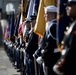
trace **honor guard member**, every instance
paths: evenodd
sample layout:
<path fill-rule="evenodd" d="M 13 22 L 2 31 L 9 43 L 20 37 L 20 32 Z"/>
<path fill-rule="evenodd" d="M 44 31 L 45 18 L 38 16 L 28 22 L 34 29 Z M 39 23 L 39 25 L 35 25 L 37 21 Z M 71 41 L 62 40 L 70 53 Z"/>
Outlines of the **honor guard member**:
<path fill-rule="evenodd" d="M 15 53 L 15 61 L 16 59 L 15 64 L 16 66 L 19 70 L 16 71 L 21 71 L 21 65 L 20 61 L 21 63 L 20 58 L 20 47 L 22 43 L 22 41 L 21 36 L 18 36 L 17 41 L 17 43 Z M 22 35 L 22 24 L 18 29 L 18 34 Z"/>
<path fill-rule="evenodd" d="M 42 45 L 41 50 L 42 48 L 41 52 L 41 56 L 43 57 L 39 57 L 37 58 L 37 62 L 38 62 L 42 59 L 45 64 L 45 68 L 44 73 L 46 75 L 57 75 L 53 72 L 52 68 L 55 63 L 56 63 L 60 56 L 60 52 L 55 48 L 57 48 L 56 41 L 56 29 L 57 19 L 56 21 L 57 13 L 57 7 L 53 5 L 49 6 L 48 6 L 44 8 L 45 12 L 45 15 L 44 15 L 46 23 L 46 28 L 43 39 L 42 38 L 43 42 L 42 40 Z"/>
<path fill-rule="evenodd" d="M 28 43 L 29 36 L 30 32 L 29 34 L 31 27 L 30 20 L 25 19 L 27 20 L 23 23 L 24 26 L 23 35 L 25 43 L 25 47 L 26 49 L 26 47 Z M 29 58 L 29 54 L 25 54 L 27 53 L 24 51 L 24 72 L 23 73 L 27 75 L 29 75 L 29 68 L 28 70 L 29 67 L 28 62 Z M 24 49 L 24 50 L 25 50 L 25 49 Z"/>
<path fill-rule="evenodd" d="M 25 50 L 28 55 L 29 53 L 29 65 L 30 75 L 35 75 L 34 68 L 34 61 L 33 54 L 38 47 L 38 35 L 34 33 L 34 28 L 36 21 L 36 15 L 31 15 L 31 24 L 30 22 L 31 26 L 30 35 L 29 34 L 28 44 Z"/>
<path fill-rule="evenodd" d="M 76 58 L 75 60 L 76 54 L 76 49 L 75 51 L 76 47 L 76 0 L 68 0 L 67 4 L 66 5 L 66 12 L 68 17 L 69 15 L 69 17 L 71 21 L 70 23 L 69 21 L 69 27 L 66 27 L 66 33 L 64 33 L 64 37 L 61 43 L 62 53 L 61 51 L 61 56 L 57 63 L 54 65 L 53 70 L 59 75 L 76 75 L 76 69 L 75 71 L 76 65 Z"/>

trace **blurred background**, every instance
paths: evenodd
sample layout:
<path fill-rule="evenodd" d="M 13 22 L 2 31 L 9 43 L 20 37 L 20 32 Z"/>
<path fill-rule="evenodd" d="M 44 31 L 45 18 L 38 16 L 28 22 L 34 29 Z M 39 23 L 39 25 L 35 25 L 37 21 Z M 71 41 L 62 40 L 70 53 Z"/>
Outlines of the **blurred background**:
<path fill-rule="evenodd" d="M 0 0 L 0 46 L 3 46 L 2 41 L 4 37 L 3 37 L 5 30 L 5 29 L 8 25 L 8 18 L 11 12 L 12 13 L 13 12 L 15 16 L 18 12 L 20 7 L 21 1 L 22 0 Z"/>

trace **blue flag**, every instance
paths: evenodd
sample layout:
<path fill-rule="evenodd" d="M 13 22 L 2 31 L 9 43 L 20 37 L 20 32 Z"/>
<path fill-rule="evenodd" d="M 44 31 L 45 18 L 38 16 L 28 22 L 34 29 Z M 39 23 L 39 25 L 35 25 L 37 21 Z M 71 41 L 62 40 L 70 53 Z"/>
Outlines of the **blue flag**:
<path fill-rule="evenodd" d="M 38 11 L 40 0 L 34 0 L 34 13 L 36 13 L 37 15 Z"/>
<path fill-rule="evenodd" d="M 17 37 L 18 37 L 18 29 L 20 21 L 21 14 L 18 14 L 17 16 L 15 29 L 14 32 L 14 36 Z"/>
<path fill-rule="evenodd" d="M 14 12 L 11 12 L 9 16 L 9 26 L 8 30 L 9 34 L 8 32 L 9 40 L 11 40 L 13 42 L 14 41 L 13 37 L 14 38 L 13 36 L 14 32 Z"/>
<path fill-rule="evenodd" d="M 14 13 L 11 13 L 10 15 L 9 26 L 9 38 L 10 40 L 13 36 L 14 32 Z"/>
<path fill-rule="evenodd" d="M 27 16 L 27 18 L 25 19 L 30 20 L 30 16 L 32 15 L 33 11 L 34 0 L 30 0 L 28 11 Z"/>
<path fill-rule="evenodd" d="M 58 5 L 57 18 L 57 45 L 58 43 L 59 45 L 62 40 L 64 35 L 64 31 L 65 31 L 67 25 L 68 27 L 69 23 L 69 19 L 66 13 L 65 6 L 64 4 L 67 3 L 67 0 L 58 0 Z"/>

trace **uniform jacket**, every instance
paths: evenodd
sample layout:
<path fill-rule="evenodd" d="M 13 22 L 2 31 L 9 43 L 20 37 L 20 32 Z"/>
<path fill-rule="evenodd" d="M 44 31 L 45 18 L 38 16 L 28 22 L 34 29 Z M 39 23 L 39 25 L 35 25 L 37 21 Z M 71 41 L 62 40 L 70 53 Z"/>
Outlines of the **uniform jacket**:
<path fill-rule="evenodd" d="M 25 51 L 28 53 L 30 58 L 34 57 L 33 56 L 33 54 L 38 47 L 38 35 L 33 32 L 33 30 L 32 30 L 29 36 L 28 43 L 28 44 Z"/>
<path fill-rule="evenodd" d="M 76 75 L 76 72 L 74 68 L 76 68 L 76 19 L 69 27 L 69 28 L 64 36 L 63 41 L 65 43 L 61 44 L 63 45 L 63 49 L 62 52 L 65 48 L 66 52 L 63 54 L 62 54 L 58 62 L 57 61 L 57 65 L 59 62 L 62 63 L 57 66 L 59 66 L 59 70 L 65 74 L 63 75 Z M 64 61 L 61 62 L 62 58 Z"/>
<path fill-rule="evenodd" d="M 51 66 L 52 67 L 56 61 L 57 61 L 60 56 L 60 54 L 54 53 L 54 49 L 57 48 L 56 41 L 56 20 L 52 20 L 54 21 L 50 21 L 52 22 L 48 24 L 51 24 L 49 25 L 47 30 L 45 32 L 43 40 L 44 40 L 43 43 L 43 45 L 42 45 L 45 52 L 42 54 L 42 57 L 44 61 L 46 66 Z"/>

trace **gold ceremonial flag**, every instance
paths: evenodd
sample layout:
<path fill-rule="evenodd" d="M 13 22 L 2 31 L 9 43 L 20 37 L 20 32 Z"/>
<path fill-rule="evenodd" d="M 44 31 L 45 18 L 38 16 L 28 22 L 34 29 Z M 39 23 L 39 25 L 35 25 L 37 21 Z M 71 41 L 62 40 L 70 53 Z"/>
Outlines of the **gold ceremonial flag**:
<path fill-rule="evenodd" d="M 22 6 L 21 10 L 22 16 L 22 22 L 25 21 L 25 13 L 24 15 L 25 11 L 26 4 L 25 1 L 27 0 L 22 0 L 21 2 Z"/>
<path fill-rule="evenodd" d="M 45 30 L 45 25 L 44 12 L 44 1 L 42 0 L 40 0 L 40 3 L 38 13 L 36 23 L 34 30 L 34 32 L 40 36 L 43 36 L 43 34 Z"/>
<path fill-rule="evenodd" d="M 25 41 L 23 35 L 20 34 L 23 34 L 23 24 L 22 24 L 25 20 L 26 15 L 25 14 L 25 9 L 27 5 L 27 0 L 21 0 L 22 7 L 21 8 L 21 22 L 19 26 L 21 29 L 21 33 L 19 29 L 20 35 L 18 36 L 22 36 L 22 40 Z"/>
<path fill-rule="evenodd" d="M 40 36 L 43 37 L 43 35 L 45 31 L 45 24 L 44 11 L 44 7 L 48 6 L 49 5 L 54 5 L 54 0 L 40 0 L 39 8 L 37 17 L 36 24 L 34 30 L 35 33 Z"/>
<path fill-rule="evenodd" d="M 53 5 L 55 4 L 55 0 L 44 0 L 44 6 Z"/>

